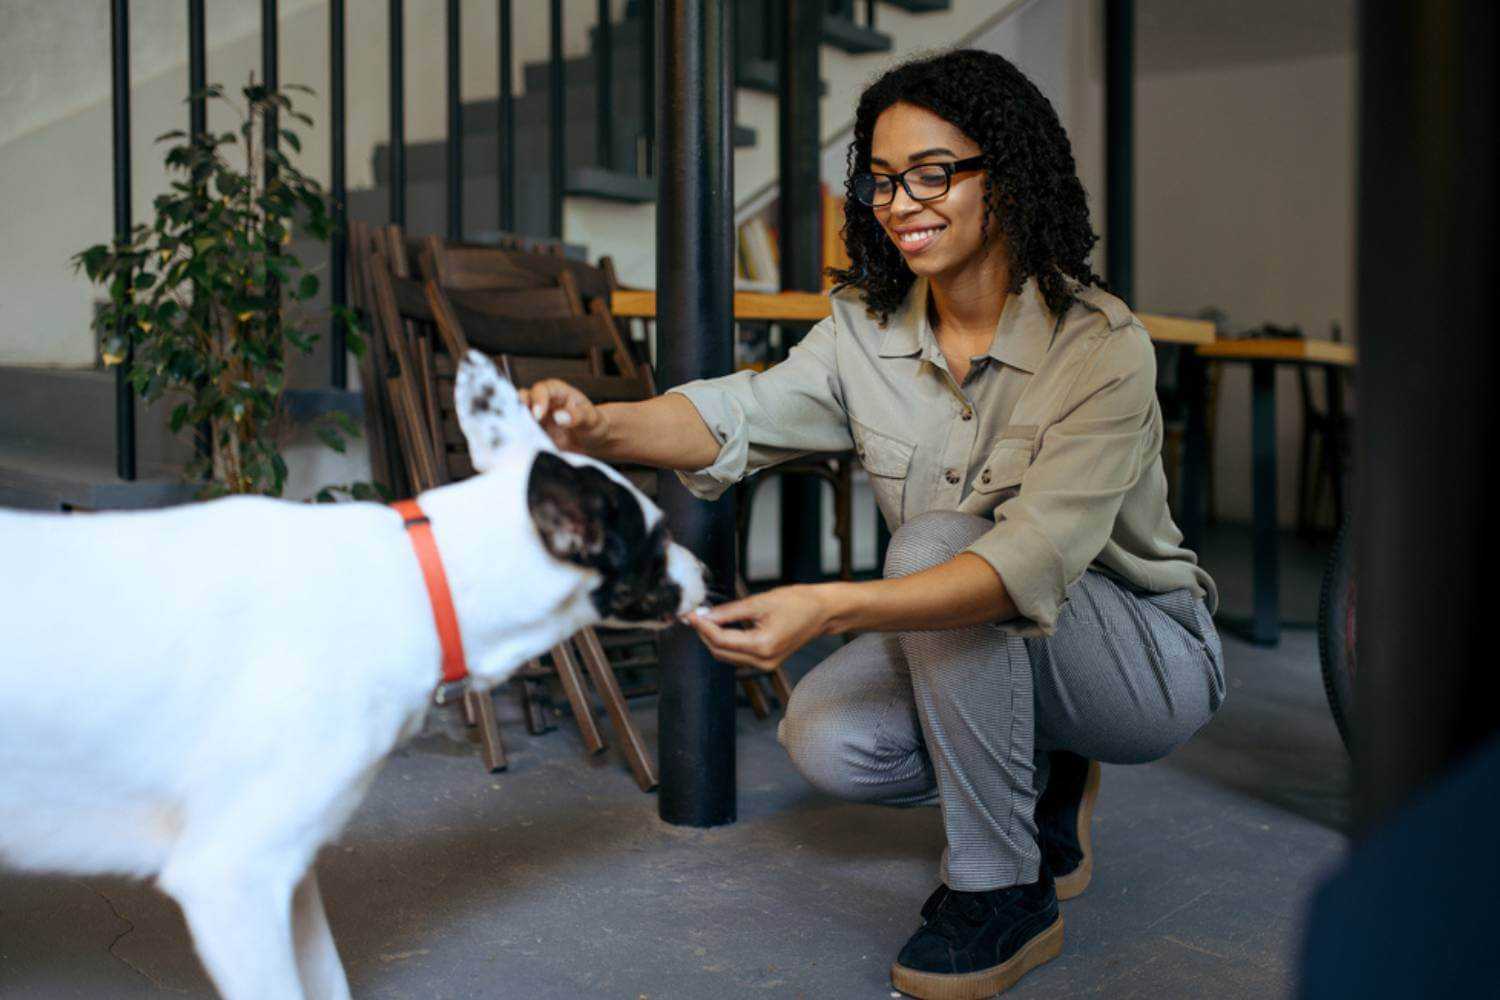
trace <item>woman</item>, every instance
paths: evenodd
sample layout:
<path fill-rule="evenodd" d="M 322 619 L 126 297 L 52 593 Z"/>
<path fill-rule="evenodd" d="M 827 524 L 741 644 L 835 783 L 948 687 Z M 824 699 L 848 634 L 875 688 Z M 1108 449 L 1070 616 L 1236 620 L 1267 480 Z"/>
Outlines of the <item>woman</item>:
<path fill-rule="evenodd" d="M 1224 696 L 1220 647 L 1210 616 L 1215 590 L 1167 512 L 1153 349 L 1126 305 L 1103 290 L 1086 257 L 1096 241 L 1066 135 L 1048 100 L 1008 60 L 984 51 L 955 51 L 894 68 L 862 94 L 849 155 L 845 237 L 852 262 L 832 297 L 832 313 L 773 369 L 687 384 L 646 403 L 595 406 L 557 381 L 533 386 L 528 401 L 561 446 L 602 458 L 675 468 L 698 496 L 714 498 L 748 474 L 800 453 L 857 450 L 893 536 L 883 581 L 781 587 L 694 617 L 692 624 L 719 660 L 770 670 L 815 636 L 861 633 L 804 677 L 792 696 L 778 735 L 800 771 L 816 786 L 841 798 L 894 805 L 940 803 L 947 840 L 939 885 L 892 969 L 894 986 L 917 997 L 989 997 L 1062 950 L 1058 901 L 1081 893 L 1092 872 L 1088 830 L 1101 762 L 1137 763 L 1165 756 L 1208 721 Z"/>

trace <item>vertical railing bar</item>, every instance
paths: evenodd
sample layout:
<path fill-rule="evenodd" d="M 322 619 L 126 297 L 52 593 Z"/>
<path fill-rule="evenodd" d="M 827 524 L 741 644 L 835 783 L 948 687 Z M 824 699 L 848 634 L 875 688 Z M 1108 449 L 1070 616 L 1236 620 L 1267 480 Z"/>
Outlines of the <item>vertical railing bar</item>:
<path fill-rule="evenodd" d="M 389 80 L 389 129 L 388 146 L 390 162 L 389 177 L 389 222 L 404 227 L 406 223 L 406 176 L 404 106 L 405 98 L 404 75 L 404 0 L 389 0 L 388 16 Z"/>
<path fill-rule="evenodd" d="M 279 90 L 279 41 L 277 0 L 262 0 L 262 76 L 265 87 L 272 92 Z M 264 175 L 267 191 L 279 174 L 272 157 L 279 151 L 279 112 L 273 103 L 267 109 L 264 121 L 263 153 L 265 157 Z M 267 322 L 268 339 L 274 356 L 279 357 L 281 350 L 279 342 L 281 299 L 279 282 L 268 274 L 266 282 L 266 295 L 272 306 Z"/>
<path fill-rule="evenodd" d="M 877 0 L 866 0 L 866 23 L 867 27 L 873 30 L 877 27 Z"/>
<path fill-rule="evenodd" d="M 330 179 L 335 228 L 330 247 L 330 300 L 334 311 L 330 318 L 330 384 L 337 389 L 345 389 L 348 383 L 346 333 L 339 311 L 347 306 L 348 219 L 346 177 L 345 0 L 329 0 L 329 77 L 331 144 Z"/>
<path fill-rule="evenodd" d="M 499 119 L 498 138 L 500 146 L 498 151 L 499 179 L 500 229 L 505 232 L 513 232 L 515 228 L 515 188 L 513 61 L 513 17 L 511 0 L 498 0 L 499 28 Z"/>
<path fill-rule="evenodd" d="M 565 74 L 563 50 L 563 13 L 562 0 L 551 0 L 550 7 L 549 115 L 551 162 L 550 235 L 560 240 L 563 236 L 563 218 L 565 173 Z"/>
<path fill-rule="evenodd" d="M 461 89 L 461 0 L 448 0 L 446 7 L 447 36 L 447 238 L 453 242 L 460 242 L 462 238 L 463 166 L 462 146 L 463 140 Z"/>
<path fill-rule="evenodd" d="M 597 106 L 597 134 L 598 164 L 608 170 L 613 168 L 613 46 L 610 13 L 610 0 L 597 0 L 598 22 L 596 36 L 595 79 Z"/>
<path fill-rule="evenodd" d="M 112 0 L 111 14 L 112 139 L 114 178 L 114 225 L 116 247 L 128 244 L 132 235 L 129 41 L 128 0 Z M 128 318 L 121 317 L 116 331 L 126 342 L 126 357 L 115 369 L 115 407 L 117 475 L 123 480 L 132 481 L 137 477 L 134 394 L 128 378 L 133 357 Z"/>
<path fill-rule="evenodd" d="M 643 154 L 639 166 L 641 176 L 650 177 L 655 175 L 656 111 L 656 97 L 658 85 L 658 69 L 656 55 L 657 39 L 656 16 L 657 0 L 642 0 L 639 10 L 641 19 L 641 66 Z"/>
<path fill-rule="evenodd" d="M 188 75 L 189 103 L 189 141 L 196 141 L 207 132 L 207 102 L 203 92 L 206 86 L 206 24 L 204 0 L 187 0 Z M 195 450 L 199 456 L 208 457 L 212 450 L 212 431 L 210 422 L 204 421 L 195 429 L 194 440 Z M 202 322 L 206 303 L 200 303 L 195 292 L 190 305 L 197 322 Z M 207 178 L 195 176 L 193 180 L 195 192 L 201 194 L 207 183 Z"/>

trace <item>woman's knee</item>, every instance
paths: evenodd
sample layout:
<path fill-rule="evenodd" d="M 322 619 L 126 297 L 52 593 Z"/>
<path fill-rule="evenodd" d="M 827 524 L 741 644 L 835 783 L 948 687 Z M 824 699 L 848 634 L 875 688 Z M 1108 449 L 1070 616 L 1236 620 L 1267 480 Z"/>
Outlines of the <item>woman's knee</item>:
<path fill-rule="evenodd" d="M 946 562 L 956 556 L 993 526 L 992 522 L 978 516 L 951 511 L 931 511 L 912 518 L 902 524 L 892 536 L 885 561 L 884 576 L 888 578 L 907 576 Z"/>
<path fill-rule="evenodd" d="M 883 802 L 888 795 L 881 772 L 887 769 L 877 763 L 878 751 L 871 743 L 875 734 L 866 732 L 835 704 L 797 696 L 801 688 L 793 692 L 777 731 L 778 742 L 785 748 L 794 765 L 807 781 L 821 792 L 840 799 L 863 802 Z"/>

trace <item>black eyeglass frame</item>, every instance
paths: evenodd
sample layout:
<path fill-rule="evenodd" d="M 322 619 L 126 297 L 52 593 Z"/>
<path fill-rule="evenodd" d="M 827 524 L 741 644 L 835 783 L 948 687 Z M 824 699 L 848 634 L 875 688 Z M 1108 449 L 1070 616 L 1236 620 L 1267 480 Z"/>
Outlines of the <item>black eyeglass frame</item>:
<path fill-rule="evenodd" d="M 982 168 L 984 159 L 982 154 L 951 162 L 927 163 L 916 164 L 897 174 L 869 171 L 862 172 L 852 177 L 851 186 L 855 191 L 855 197 L 860 203 L 872 208 L 886 206 L 894 201 L 897 182 L 914 201 L 923 202 L 939 199 L 950 191 L 954 173 Z M 905 176 L 914 170 L 941 168 L 946 173 L 943 191 L 920 198 L 912 189 Z M 872 186 L 876 178 L 885 177 L 893 181 L 888 201 L 867 201 L 859 196 L 857 190 L 860 180 L 865 177 L 870 178 Z"/>

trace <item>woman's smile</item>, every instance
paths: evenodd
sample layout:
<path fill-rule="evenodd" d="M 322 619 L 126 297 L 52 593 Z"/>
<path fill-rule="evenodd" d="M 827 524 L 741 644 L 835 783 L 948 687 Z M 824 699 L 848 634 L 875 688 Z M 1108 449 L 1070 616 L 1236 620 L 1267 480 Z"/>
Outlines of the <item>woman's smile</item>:
<path fill-rule="evenodd" d="M 930 247 L 947 228 L 946 224 L 933 224 L 927 225 L 902 227 L 893 230 L 892 235 L 899 248 L 909 256 L 921 253 Z"/>

